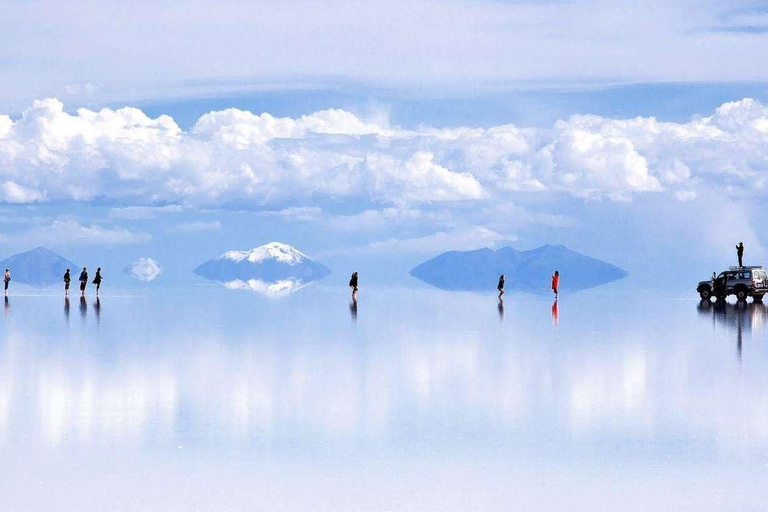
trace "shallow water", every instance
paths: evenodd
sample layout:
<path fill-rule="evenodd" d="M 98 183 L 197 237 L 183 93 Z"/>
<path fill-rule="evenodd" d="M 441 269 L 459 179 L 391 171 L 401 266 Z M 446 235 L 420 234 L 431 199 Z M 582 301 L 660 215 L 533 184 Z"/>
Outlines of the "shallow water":
<path fill-rule="evenodd" d="M 508 294 L 501 309 L 495 296 L 424 289 L 362 289 L 355 308 L 345 290 L 312 286 L 279 300 L 209 285 L 174 289 L 105 293 L 99 302 L 71 297 L 68 311 L 61 296 L 25 291 L 9 298 L 0 327 L 0 511 L 207 510 L 764 510 L 768 504 L 768 312 L 762 305 L 701 307 L 696 297 L 666 298 L 601 289 L 561 297 L 555 312 L 549 296 Z"/>

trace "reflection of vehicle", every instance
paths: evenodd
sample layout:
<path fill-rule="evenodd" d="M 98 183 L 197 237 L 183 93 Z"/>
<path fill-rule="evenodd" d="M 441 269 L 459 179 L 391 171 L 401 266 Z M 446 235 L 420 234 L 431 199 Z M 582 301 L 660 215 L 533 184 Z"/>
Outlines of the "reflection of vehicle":
<path fill-rule="evenodd" d="M 745 334 L 762 331 L 768 320 L 768 308 L 761 302 L 748 304 L 742 301 L 735 304 L 730 304 L 724 301 L 718 301 L 713 304 L 708 300 L 701 300 L 698 306 L 699 315 L 712 317 L 713 327 L 720 325 L 735 331 L 736 335 L 737 353 L 741 356 L 743 338 Z"/>
<path fill-rule="evenodd" d="M 729 295 L 735 295 L 739 301 L 745 301 L 750 295 L 756 301 L 761 301 L 768 289 L 768 273 L 760 266 L 745 266 L 743 267 L 731 267 L 726 271 L 720 273 L 720 275 L 708 281 L 700 281 L 696 289 L 703 300 L 709 300 L 713 295 L 719 300 L 723 300 Z"/>

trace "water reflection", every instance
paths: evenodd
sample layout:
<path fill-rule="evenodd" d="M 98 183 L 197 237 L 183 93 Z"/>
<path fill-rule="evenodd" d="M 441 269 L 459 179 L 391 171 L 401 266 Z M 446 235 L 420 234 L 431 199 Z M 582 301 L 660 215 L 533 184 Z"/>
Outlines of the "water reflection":
<path fill-rule="evenodd" d="M 350 315 L 353 323 L 356 324 L 357 320 L 358 312 L 358 306 L 356 297 L 353 297 L 350 302 L 349 305 Z"/>
<path fill-rule="evenodd" d="M 267 297 L 273 298 L 286 296 L 308 286 L 309 283 L 296 278 L 290 278 L 276 281 L 265 281 L 254 279 L 246 280 L 234 280 L 223 283 L 226 288 L 236 290 L 246 290 L 258 293 Z"/>
<path fill-rule="evenodd" d="M 6 317 L 8 317 L 10 312 L 10 305 L 8 296 L 5 296 L 4 299 L 4 312 Z"/>
<path fill-rule="evenodd" d="M 70 313 L 70 301 L 68 296 L 66 296 L 64 302 L 64 314 L 67 324 L 69 323 Z"/>
<path fill-rule="evenodd" d="M 84 295 L 81 295 L 79 305 L 79 311 L 82 319 L 85 320 L 87 315 L 87 303 L 86 299 Z"/>
<path fill-rule="evenodd" d="M 498 312 L 500 321 L 503 325 L 504 321 L 504 303 L 503 299 L 499 296 L 498 303 Z"/>
<path fill-rule="evenodd" d="M 556 298 L 553 303 L 551 307 L 551 312 L 552 322 L 555 327 L 559 324 L 559 312 L 558 299 Z"/>
<path fill-rule="evenodd" d="M 763 329 L 768 318 L 768 309 L 763 302 L 754 302 L 748 303 L 743 301 L 732 304 L 723 300 L 713 302 L 702 299 L 697 307 L 699 314 L 705 317 L 711 316 L 713 327 L 722 326 L 735 332 L 737 356 L 741 360 L 745 334 L 750 334 L 754 331 L 758 332 Z"/>
<path fill-rule="evenodd" d="M 100 322 L 101 303 L 99 297 L 96 297 L 94 305 L 94 311 L 96 319 L 97 324 L 101 323 Z"/>

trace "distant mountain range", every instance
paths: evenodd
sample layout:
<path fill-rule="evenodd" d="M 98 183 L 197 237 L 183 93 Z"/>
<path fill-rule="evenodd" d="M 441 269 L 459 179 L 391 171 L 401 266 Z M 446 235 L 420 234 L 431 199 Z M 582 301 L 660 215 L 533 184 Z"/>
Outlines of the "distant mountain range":
<path fill-rule="evenodd" d="M 543 291 L 550 289 L 552 273 L 557 270 L 561 273 L 560 288 L 564 290 L 578 290 L 591 288 L 626 277 L 628 273 L 622 269 L 613 265 L 571 250 L 562 245 L 546 245 L 532 250 L 520 251 L 508 246 L 497 250 L 485 249 L 464 252 L 454 251 L 444 253 L 417 266 L 410 272 L 413 276 L 439 288 L 449 290 L 495 290 L 501 273 L 506 275 L 506 290 Z"/>
<path fill-rule="evenodd" d="M 325 266 L 313 260 L 307 255 L 288 245 L 277 242 L 273 242 L 247 251 L 229 251 L 216 258 L 203 263 L 195 269 L 195 273 L 208 279 L 225 283 L 230 283 L 229 288 L 252 289 L 256 291 L 274 286 L 284 289 L 279 283 L 288 281 L 305 284 L 311 281 L 323 278 L 330 274 L 330 270 Z M 244 284 L 249 282 L 258 283 L 254 286 Z M 287 288 L 297 288 L 296 283 Z"/>
<path fill-rule="evenodd" d="M 63 275 L 67 268 L 71 269 L 74 281 L 80 269 L 78 265 L 43 247 L 38 247 L 28 251 L 16 254 L 0 262 L 0 272 L 9 267 L 11 271 L 12 282 L 16 282 L 40 286 L 51 285 L 62 281 Z"/>

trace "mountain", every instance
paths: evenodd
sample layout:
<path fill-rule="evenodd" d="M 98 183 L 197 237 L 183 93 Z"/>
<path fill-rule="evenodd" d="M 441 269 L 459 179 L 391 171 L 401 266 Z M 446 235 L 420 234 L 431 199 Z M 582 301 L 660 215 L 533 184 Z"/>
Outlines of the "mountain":
<path fill-rule="evenodd" d="M 133 262 L 124 269 L 125 273 L 130 275 L 139 281 L 148 282 L 155 280 L 162 274 L 164 269 L 162 267 L 158 262 L 151 258 L 139 258 Z"/>
<path fill-rule="evenodd" d="M 413 276 L 439 288 L 449 290 L 495 290 L 501 273 L 506 275 L 506 290 L 516 289 L 527 291 L 550 290 L 551 276 L 556 269 L 561 273 L 560 290 L 577 290 L 591 288 L 623 278 L 628 275 L 626 271 L 613 265 L 573 251 L 562 245 L 545 245 L 532 250 L 519 251 L 507 246 L 497 250 L 485 249 L 464 252 L 454 251 L 444 253 L 415 267 L 411 272 Z"/>
<path fill-rule="evenodd" d="M 330 270 L 325 266 L 292 247 L 278 242 L 274 242 L 246 251 L 229 251 L 216 258 L 203 263 L 195 269 L 195 273 L 208 279 L 227 283 L 235 281 L 247 282 L 251 280 L 272 283 L 290 279 L 305 283 L 322 278 L 330 274 Z"/>
<path fill-rule="evenodd" d="M 38 247 L 28 251 L 16 254 L 0 262 L 1 271 L 7 268 L 11 271 L 12 281 L 35 285 L 48 285 L 62 282 L 63 275 L 67 268 L 71 269 L 74 281 L 80 269 L 78 265 L 43 247 Z"/>

